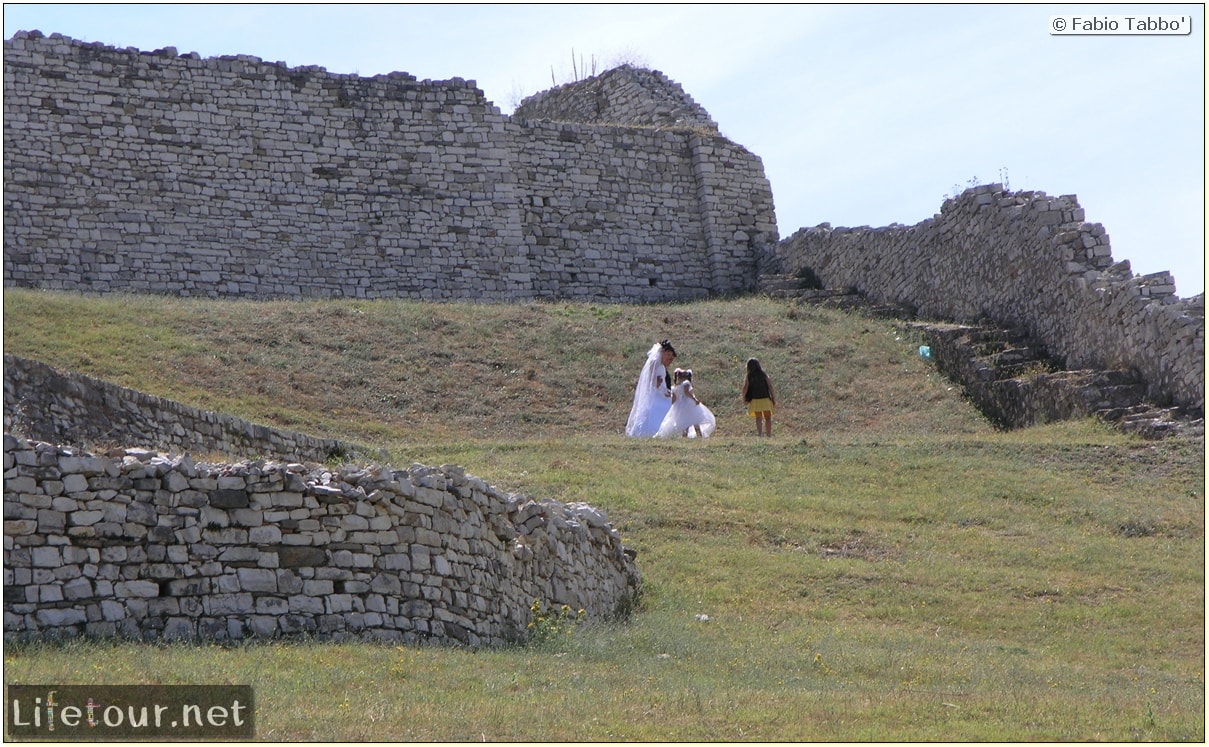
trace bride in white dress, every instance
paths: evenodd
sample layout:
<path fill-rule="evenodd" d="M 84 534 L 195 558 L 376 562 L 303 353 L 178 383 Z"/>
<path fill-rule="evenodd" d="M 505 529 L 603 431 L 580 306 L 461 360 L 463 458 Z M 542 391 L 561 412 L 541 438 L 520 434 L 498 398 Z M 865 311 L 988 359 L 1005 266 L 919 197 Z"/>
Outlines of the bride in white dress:
<path fill-rule="evenodd" d="M 698 399 L 692 385 L 692 369 L 682 370 L 676 368 L 675 375 L 676 384 L 672 387 L 672 404 L 655 435 L 660 438 L 682 435 L 691 438 L 695 437 L 706 438 L 712 435 L 716 429 L 716 419 L 712 412 Z"/>
<path fill-rule="evenodd" d="M 649 351 L 646 361 L 636 384 L 633 403 L 626 427 L 626 435 L 632 437 L 650 437 L 655 435 L 671 405 L 670 378 L 667 374 L 667 367 L 676 358 L 676 351 L 668 339 L 655 344 Z"/>

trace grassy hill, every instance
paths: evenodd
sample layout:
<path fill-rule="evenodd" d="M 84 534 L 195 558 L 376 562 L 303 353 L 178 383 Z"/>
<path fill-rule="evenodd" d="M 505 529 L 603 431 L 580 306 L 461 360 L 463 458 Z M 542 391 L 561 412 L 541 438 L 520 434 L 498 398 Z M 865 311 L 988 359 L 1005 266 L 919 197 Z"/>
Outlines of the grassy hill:
<path fill-rule="evenodd" d="M 4 350 L 197 406 L 320 436 L 344 438 L 385 449 L 393 463 L 457 463 L 501 488 L 604 507 L 638 557 L 647 589 L 643 609 L 627 624 L 585 625 L 535 647 L 487 652 L 343 644 L 152 647 L 90 643 L 5 648 L 5 682 L 228 682 L 255 685 L 259 738 L 339 740 L 1077 740 L 1204 741 L 1204 448 L 1201 440 L 1142 441 L 1085 421 L 1005 433 L 994 430 L 916 351 L 919 343 L 889 321 L 758 298 L 651 306 L 429 304 L 395 301 L 227 302 L 124 296 L 94 298 L 7 289 L 4 300 Z M 703 399 L 719 417 L 719 435 L 707 441 L 634 441 L 621 435 L 646 349 L 664 336 L 673 340 Z M 738 397 L 744 359 L 762 359 L 779 391 L 774 439 L 758 439 Z"/>
<path fill-rule="evenodd" d="M 758 356 L 775 379 L 782 406 L 775 423 L 781 435 L 973 433 L 988 427 L 917 355 L 918 342 L 903 339 L 891 322 L 754 298 L 734 301 L 638 307 L 571 304 L 482 305 L 376 301 L 261 302 L 200 301 L 134 296 L 94 298 L 11 290 L 5 293 L 5 350 L 197 406 L 240 415 L 275 426 L 390 446 L 485 437 L 589 437 L 622 433 L 645 353 L 655 341 L 670 337 L 680 353 L 675 366 L 694 368 L 696 389 L 721 419 L 720 436 L 744 436 L 753 431 L 739 397 L 745 359 Z"/>

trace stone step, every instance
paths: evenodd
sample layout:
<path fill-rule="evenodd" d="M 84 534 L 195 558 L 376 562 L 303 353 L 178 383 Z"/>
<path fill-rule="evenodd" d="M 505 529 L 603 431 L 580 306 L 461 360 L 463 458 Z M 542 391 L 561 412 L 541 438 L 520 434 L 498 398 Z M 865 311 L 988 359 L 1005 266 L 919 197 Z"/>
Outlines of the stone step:
<path fill-rule="evenodd" d="M 996 354 L 996 360 L 1001 363 L 1009 364 L 1035 361 L 1041 359 L 1041 352 L 1037 349 L 1032 347 L 1024 346 L 1022 347 L 1009 347 Z"/>
<path fill-rule="evenodd" d="M 1204 418 L 1191 418 L 1180 408 L 1149 408 L 1145 411 L 1125 416 L 1114 424 L 1125 432 L 1134 433 L 1148 439 L 1166 438 L 1173 435 L 1204 436 Z"/>
<path fill-rule="evenodd" d="M 794 288 L 793 278 L 782 276 L 763 276 L 760 287 L 777 288 L 768 294 L 791 298 L 799 302 L 907 320 L 902 326 L 922 334 L 940 371 L 964 388 L 973 403 L 991 420 L 1010 429 L 1058 419 L 1094 416 L 1152 439 L 1203 428 L 1203 421 L 1192 420 L 1190 415 L 1176 409 L 1174 416 L 1146 402 L 1146 385 L 1135 372 L 1126 370 L 1065 370 L 1062 361 L 1055 359 L 1022 328 L 989 324 L 962 324 L 931 322 L 913 322 L 914 310 L 887 304 L 876 304 L 852 289 L 816 289 Z"/>
<path fill-rule="evenodd" d="M 805 289 L 801 281 L 794 279 L 777 279 L 771 280 L 762 278 L 759 283 L 759 290 L 763 293 L 786 292 L 793 292 L 800 291 Z"/>
<path fill-rule="evenodd" d="M 820 289 L 816 280 L 812 278 L 804 278 L 789 274 L 765 274 L 759 276 L 757 280 L 757 287 L 760 292 L 781 291 L 816 290 Z"/>
<path fill-rule="evenodd" d="M 1014 379 L 1054 371 L 1045 362 L 1037 358 L 1009 363 L 1005 363 L 992 357 L 988 362 L 988 368 L 994 370 L 996 379 Z"/>
<path fill-rule="evenodd" d="M 1132 422 L 1141 419 L 1153 418 L 1155 412 L 1154 408 L 1143 404 L 1136 404 L 1131 406 L 1109 408 L 1099 411 L 1097 415 L 1107 421 L 1116 423 L 1121 422 Z"/>
<path fill-rule="evenodd" d="M 1108 410 L 1138 406 L 1144 402 L 1146 394 L 1145 387 L 1140 384 L 1099 386 L 1092 384 L 1083 388 L 1080 393 L 1085 397 L 1089 406 L 1095 415 Z"/>
<path fill-rule="evenodd" d="M 909 326 L 921 332 L 932 348 L 932 358 L 943 373 L 964 388 L 973 403 L 990 419 L 1005 428 L 1023 427 L 1059 419 L 1094 416 L 1148 438 L 1159 438 L 1186 431 L 1191 418 L 1180 410 L 1164 410 L 1146 401 L 1147 388 L 1136 372 L 1128 370 L 1065 370 L 1021 330 L 983 325 L 966 325 L 917 323 Z"/>

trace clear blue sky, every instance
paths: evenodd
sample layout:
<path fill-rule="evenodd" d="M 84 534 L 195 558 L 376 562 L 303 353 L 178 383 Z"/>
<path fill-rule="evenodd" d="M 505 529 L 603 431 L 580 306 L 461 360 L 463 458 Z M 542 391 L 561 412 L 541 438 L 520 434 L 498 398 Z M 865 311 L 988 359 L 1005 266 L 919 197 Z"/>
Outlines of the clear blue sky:
<path fill-rule="evenodd" d="M 837 226 L 914 224 L 938 212 L 944 198 L 972 183 L 1007 182 L 1012 189 L 1077 195 L 1089 221 L 1105 224 L 1115 259 L 1130 259 L 1136 274 L 1171 270 L 1181 298 L 1204 292 L 1205 14 L 1201 5 L 539 5 L 155 4 L 129 5 L 4 4 L 4 36 L 32 29 L 115 46 L 152 50 L 168 46 L 207 57 L 234 53 L 367 76 L 402 70 L 423 79 L 471 78 L 506 115 L 522 97 L 572 79 L 571 55 L 599 71 L 625 60 L 663 71 L 711 113 L 724 135 L 760 156 L 772 185 L 781 237 L 825 221 Z M 1051 16 L 1188 15 L 1193 32 L 1186 36 L 1051 36 Z"/>

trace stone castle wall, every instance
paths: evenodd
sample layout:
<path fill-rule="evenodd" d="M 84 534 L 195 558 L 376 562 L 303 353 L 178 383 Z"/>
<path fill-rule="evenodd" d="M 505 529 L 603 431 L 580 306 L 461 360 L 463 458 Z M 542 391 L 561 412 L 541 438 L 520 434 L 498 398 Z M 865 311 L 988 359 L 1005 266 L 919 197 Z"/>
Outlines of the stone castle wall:
<path fill-rule="evenodd" d="M 772 194 L 759 157 L 709 132 L 529 120 L 503 116 L 471 81 L 419 81 L 403 72 L 366 78 L 240 56 L 203 59 L 170 48 L 149 53 L 21 31 L 4 43 L 4 284 L 90 292 L 128 291 L 211 297 L 392 297 L 510 301 L 545 298 L 646 302 L 684 300 L 753 290 L 760 262 L 772 255 L 777 239 Z"/>
<path fill-rule="evenodd" d="M 605 619 L 624 614 L 633 605 L 641 583 L 632 557 L 603 513 L 584 504 L 567 505 L 504 493 L 455 467 L 322 467 L 263 461 L 210 465 L 139 449 L 96 455 L 4 433 L 4 637 L 38 639 L 81 635 L 157 640 L 230 640 L 305 635 L 321 638 L 412 642 L 426 640 L 480 646 L 524 641 L 537 604 L 543 614 L 564 605 L 590 619 Z"/>
<path fill-rule="evenodd" d="M 708 112 L 683 91 L 682 87 L 660 72 L 623 65 L 593 77 L 540 92 L 523 100 L 512 114 L 515 118 L 658 127 L 697 127 L 717 132 L 718 127 Z"/>
<path fill-rule="evenodd" d="M 1050 197 L 1040 192 L 1007 192 L 998 184 L 973 188 L 944 203 L 940 214 L 913 226 L 833 228 L 827 224 L 800 230 L 780 243 L 778 253 L 782 272 L 804 274 L 810 269 L 827 288 L 851 287 L 878 302 L 914 306 L 923 317 L 963 321 L 985 318 L 1024 329 L 1070 368 L 1135 370 L 1145 379 L 1149 396 L 1157 402 L 1204 412 L 1204 295 L 1181 301 L 1175 294 L 1175 282 L 1167 271 L 1134 278 L 1127 261 L 1115 263 L 1103 225 L 1087 222 L 1075 196 Z"/>

